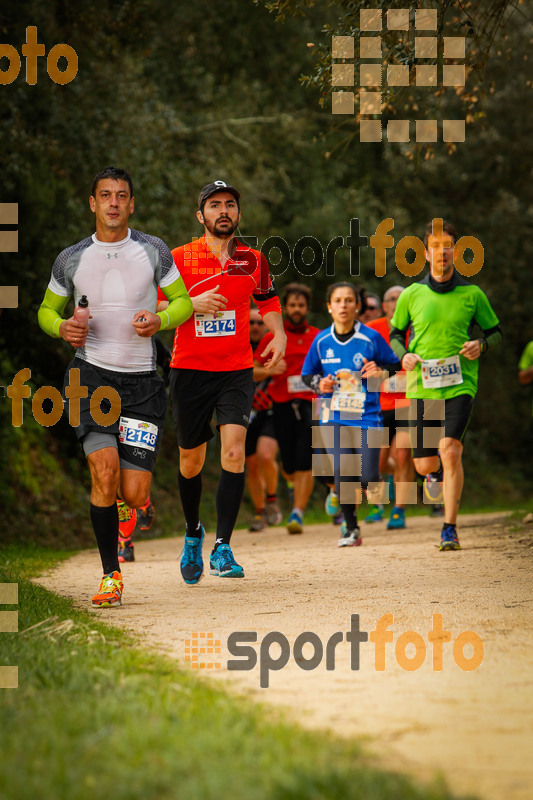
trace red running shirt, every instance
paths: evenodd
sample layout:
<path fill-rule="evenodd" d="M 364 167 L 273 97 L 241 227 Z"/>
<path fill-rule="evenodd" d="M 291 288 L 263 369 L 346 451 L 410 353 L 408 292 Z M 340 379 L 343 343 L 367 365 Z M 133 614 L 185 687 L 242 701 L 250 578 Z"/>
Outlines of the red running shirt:
<path fill-rule="evenodd" d="M 253 367 L 253 357 L 249 337 L 250 301 L 252 297 L 262 317 L 270 311 L 281 313 L 280 303 L 272 284 L 266 259 L 261 253 L 242 244 L 235 239 L 236 247 L 233 257 L 226 262 L 223 268 L 206 244 L 205 236 L 171 251 L 183 279 L 191 299 L 218 286 L 218 293 L 227 298 L 226 309 L 214 315 L 196 313 L 176 329 L 170 367 L 215 372 L 235 371 Z"/>
<path fill-rule="evenodd" d="M 307 325 L 296 328 L 284 320 L 284 329 L 287 336 L 287 346 L 285 356 L 287 364 L 287 370 L 280 375 L 273 376 L 268 386 L 268 393 L 274 402 L 285 403 L 297 399 L 312 400 L 316 395 L 301 381 L 301 370 L 308 351 L 319 329 L 313 326 Z M 257 362 L 262 365 L 266 359 L 261 359 L 260 355 L 273 337 L 273 333 L 267 333 L 260 342 L 255 352 Z"/>
<path fill-rule="evenodd" d="M 383 411 L 390 410 L 394 410 L 396 406 L 401 407 L 408 406 L 411 402 L 405 397 L 405 392 L 392 392 L 380 391 L 380 404 Z M 366 324 L 381 334 L 381 335 L 390 346 L 390 330 L 385 316 L 371 321 Z M 400 372 L 395 375 L 393 379 L 398 380 L 398 375 L 400 379 L 405 376 L 405 372 Z"/>

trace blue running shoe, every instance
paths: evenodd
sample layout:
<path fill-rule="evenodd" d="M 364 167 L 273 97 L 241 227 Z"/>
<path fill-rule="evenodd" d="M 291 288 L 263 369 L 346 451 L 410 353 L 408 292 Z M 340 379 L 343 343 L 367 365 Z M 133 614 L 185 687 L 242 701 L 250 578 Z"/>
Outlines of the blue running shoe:
<path fill-rule="evenodd" d="M 354 529 L 349 529 L 345 521 L 341 526 L 341 537 L 338 542 L 338 547 L 359 546 L 362 544 L 362 539 L 358 525 Z"/>
<path fill-rule="evenodd" d="M 290 515 L 287 524 L 287 529 L 290 534 L 301 534 L 303 531 L 303 515 L 299 511 L 293 510 Z"/>
<path fill-rule="evenodd" d="M 334 488 L 331 488 L 327 497 L 325 501 L 325 511 L 329 516 L 334 517 L 337 515 L 340 509 L 339 499 L 336 493 Z"/>
<path fill-rule="evenodd" d="M 379 505 L 380 506 L 374 506 L 374 510 L 363 520 L 367 523 L 372 523 L 381 521 L 384 517 L 384 513 L 383 506 Z"/>
<path fill-rule="evenodd" d="M 184 540 L 184 547 L 181 555 L 180 566 L 182 578 L 188 584 L 195 584 L 199 582 L 203 573 L 203 569 L 202 546 L 205 533 L 203 526 L 200 524 L 200 537 L 191 537 L 186 534 Z"/>
<path fill-rule="evenodd" d="M 387 529 L 403 529 L 406 527 L 405 518 L 405 512 L 403 508 L 394 507 L 391 516 L 387 525 Z"/>
<path fill-rule="evenodd" d="M 444 523 L 441 534 L 441 540 L 439 548 L 439 551 L 457 550 L 461 549 L 456 530 L 454 526 Z"/>
<path fill-rule="evenodd" d="M 228 577 L 235 578 L 244 577 L 244 571 L 242 567 L 235 562 L 231 548 L 229 544 L 221 544 L 216 550 L 211 553 L 210 560 L 210 574 L 222 577 Z"/>

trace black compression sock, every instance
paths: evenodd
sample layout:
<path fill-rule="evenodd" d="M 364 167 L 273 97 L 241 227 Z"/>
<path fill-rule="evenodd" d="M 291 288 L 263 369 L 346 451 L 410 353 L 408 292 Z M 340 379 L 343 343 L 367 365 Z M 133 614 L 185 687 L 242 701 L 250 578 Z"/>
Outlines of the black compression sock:
<path fill-rule="evenodd" d="M 244 491 L 245 481 L 245 472 L 233 473 L 222 469 L 216 496 L 217 522 L 217 527 L 215 549 L 222 544 L 229 544 L 230 540 L 240 507 Z"/>
<path fill-rule="evenodd" d="M 344 505 L 346 504 L 341 504 L 340 507 L 344 516 L 347 527 L 351 530 L 357 527 L 357 513 L 356 506 L 353 504 Z"/>
<path fill-rule="evenodd" d="M 117 505 L 115 501 L 110 507 L 100 507 L 90 504 L 90 516 L 98 546 L 102 563 L 103 573 L 105 575 L 115 571 L 120 571 L 118 559 L 118 525 L 119 521 Z"/>
<path fill-rule="evenodd" d="M 186 478 L 178 471 L 178 486 L 184 514 L 186 521 L 188 534 L 191 534 L 198 529 L 199 518 L 200 503 L 202 491 L 202 480 L 201 473 L 191 478 Z"/>

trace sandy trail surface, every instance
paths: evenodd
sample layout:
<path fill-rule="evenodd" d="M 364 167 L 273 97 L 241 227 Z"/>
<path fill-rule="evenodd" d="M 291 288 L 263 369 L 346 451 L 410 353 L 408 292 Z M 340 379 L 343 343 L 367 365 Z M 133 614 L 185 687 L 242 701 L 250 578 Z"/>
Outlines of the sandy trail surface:
<path fill-rule="evenodd" d="M 97 615 L 142 637 L 142 643 L 161 651 L 210 680 L 221 681 L 261 702 L 283 706 L 294 720 L 307 727 L 331 730 L 342 737 L 364 736 L 368 747 L 386 766 L 401 769 L 423 779 L 442 774 L 455 792 L 470 792 L 488 800 L 532 800 L 533 789 L 533 534 L 519 530 L 502 514 L 462 515 L 459 528 L 463 551 L 442 553 L 436 549 L 441 523 L 427 517 L 409 518 L 406 531 L 386 532 L 385 522 L 363 527 L 364 545 L 357 548 L 336 548 L 338 530 L 329 525 L 309 525 L 302 536 L 289 536 L 282 527 L 255 534 L 236 530 L 232 543 L 234 554 L 245 569 L 245 579 L 221 579 L 208 574 L 193 588 L 182 583 L 176 559 L 183 540 L 171 539 L 137 542 L 135 563 L 122 565 L 126 584 L 122 608 L 93 610 Z M 99 581 L 99 561 L 96 551 L 85 551 L 38 580 L 47 588 L 73 598 L 80 607 L 87 607 Z M 346 639 L 353 615 L 359 615 L 361 631 L 372 632 L 383 615 L 393 614 L 392 641 L 384 644 L 385 670 L 375 670 L 376 646 L 372 641 L 361 642 L 359 670 L 353 669 L 352 646 Z M 253 669 L 228 670 L 228 660 L 247 660 L 228 651 L 228 636 L 234 632 L 257 632 L 258 663 Z M 463 631 L 472 631 L 483 641 L 483 662 L 470 672 L 459 667 L 454 658 L 454 643 Z M 304 631 L 318 635 L 325 651 L 321 663 L 312 670 L 303 670 L 295 658 L 293 643 Z M 433 669 L 433 645 L 427 640 L 435 614 L 440 614 L 451 641 L 442 643 L 442 670 Z M 288 640 L 291 652 L 283 669 L 267 671 L 267 654 L 275 661 L 282 655 L 280 646 L 263 638 L 276 630 Z M 338 631 L 344 635 L 335 648 L 335 669 L 326 670 L 327 641 Z M 220 653 L 193 653 L 193 645 L 207 646 L 209 632 L 220 645 Z M 296 657 L 308 660 L 321 649 L 315 637 Z M 456 649 L 468 660 L 479 654 L 479 642 Z M 403 668 L 413 657 L 421 659 L 427 650 L 422 665 L 414 671 Z M 207 534 L 203 559 L 207 559 L 215 535 Z M 416 644 L 407 644 L 401 634 L 417 631 Z M 270 680 L 268 688 L 260 688 L 261 673 Z"/>

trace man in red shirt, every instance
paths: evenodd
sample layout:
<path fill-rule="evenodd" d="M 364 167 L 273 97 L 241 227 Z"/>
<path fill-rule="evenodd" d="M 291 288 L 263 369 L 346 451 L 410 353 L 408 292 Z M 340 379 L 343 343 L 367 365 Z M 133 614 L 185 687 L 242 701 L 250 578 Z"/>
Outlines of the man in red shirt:
<path fill-rule="evenodd" d="M 395 503 L 386 529 L 405 529 L 405 506 L 409 496 L 409 490 L 414 480 L 414 470 L 409 435 L 406 430 L 397 432 L 397 423 L 395 409 L 399 407 L 409 407 L 410 402 L 405 396 L 405 373 L 399 373 L 382 383 L 380 399 L 384 428 L 389 430 L 389 445 L 381 448 L 379 466 L 381 474 L 388 473 L 394 475 Z M 390 345 L 390 322 L 393 316 L 398 298 L 404 289 L 400 286 L 392 286 L 385 292 L 382 306 L 386 316 L 365 323 L 370 327 L 378 331 Z M 364 521 L 373 522 L 383 518 L 381 506 Z"/>
<path fill-rule="evenodd" d="M 247 487 L 256 512 L 249 526 L 250 532 L 260 532 L 268 525 L 277 525 L 283 520 L 277 501 L 277 490 L 279 471 L 277 457 L 279 448 L 274 434 L 273 421 L 272 401 L 267 392 L 271 376 L 257 382 L 254 368 L 255 392 L 245 446 Z M 249 337 L 254 354 L 266 331 L 264 323 L 257 309 L 251 307 Z M 284 361 L 282 359 L 270 372 L 275 372 Z"/>
<path fill-rule="evenodd" d="M 284 327 L 287 338 L 285 358 L 269 373 L 274 374 L 268 388 L 268 392 L 273 401 L 273 411 L 274 431 L 279 444 L 281 460 L 285 475 L 292 482 L 294 489 L 294 505 L 287 524 L 288 533 L 302 533 L 304 512 L 313 488 L 312 461 L 312 399 L 316 396 L 301 380 L 301 369 L 308 351 L 319 329 L 310 325 L 307 320 L 311 296 L 309 288 L 303 284 L 291 283 L 284 287 L 282 302 L 284 318 Z M 272 340 L 272 334 L 265 334 L 257 349 L 259 356 L 256 360 L 255 377 L 261 379 L 269 374 L 264 354 Z"/>
<path fill-rule="evenodd" d="M 180 453 L 179 489 L 186 522 L 185 540 L 180 564 L 182 577 L 187 584 L 197 584 L 203 573 L 202 546 L 204 530 L 199 518 L 202 487 L 201 471 L 205 460 L 207 441 L 214 436 L 209 422 L 215 409 L 221 440 L 221 474 L 216 495 L 217 525 L 215 546 L 210 557 L 210 573 L 222 577 L 244 577 L 243 568 L 236 563 L 229 543 L 244 491 L 245 441 L 254 392 L 252 347 L 249 338 L 250 298 L 254 301 L 273 337 L 262 353 L 267 370 L 273 367 L 283 358 L 286 341 L 278 297 L 272 285 L 266 260 L 263 255 L 239 242 L 234 236 L 240 217 L 240 192 L 223 181 L 216 181 L 205 186 L 199 194 L 197 218 L 204 227 L 204 236 L 172 251 L 192 301 L 194 314 L 175 337 L 171 362 L 170 394 Z"/>

